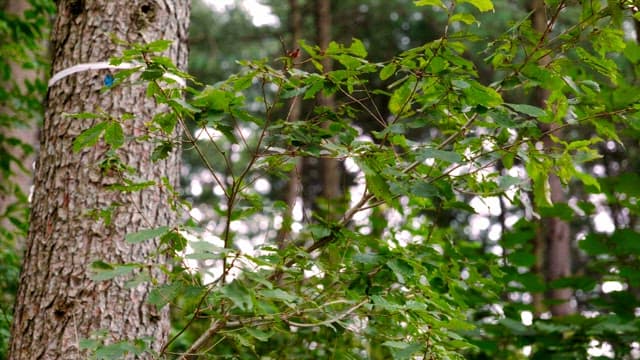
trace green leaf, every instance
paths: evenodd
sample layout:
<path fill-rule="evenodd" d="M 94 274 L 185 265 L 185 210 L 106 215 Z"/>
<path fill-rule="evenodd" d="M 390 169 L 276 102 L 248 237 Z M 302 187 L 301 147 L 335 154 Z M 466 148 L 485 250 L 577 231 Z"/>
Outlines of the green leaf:
<path fill-rule="evenodd" d="M 349 49 L 353 54 L 362 58 L 366 57 L 367 56 L 367 52 L 366 48 L 363 43 L 359 39 L 353 38 L 352 43 Z"/>
<path fill-rule="evenodd" d="M 171 134 L 175 128 L 177 121 L 176 114 L 173 112 L 167 112 L 165 113 L 159 113 L 154 116 L 153 121 L 155 123 L 167 134 Z"/>
<path fill-rule="evenodd" d="M 397 66 L 396 64 L 392 62 L 384 66 L 379 75 L 381 80 L 385 80 L 392 76 L 395 72 L 397 70 Z"/>
<path fill-rule="evenodd" d="M 107 122 L 101 122 L 82 132 L 73 142 L 73 151 L 77 153 L 84 148 L 90 147 L 95 145 L 98 141 L 104 130 L 107 128 L 108 124 Z"/>
<path fill-rule="evenodd" d="M 101 281 L 110 280 L 116 277 L 130 274 L 131 272 L 139 267 L 138 265 L 134 264 L 112 265 L 102 261 L 96 261 L 91 264 L 91 273 L 90 278 L 95 281 Z"/>
<path fill-rule="evenodd" d="M 141 77 L 144 80 L 151 81 L 156 80 L 160 78 L 164 75 L 164 70 L 157 68 L 148 68 L 142 72 Z"/>
<path fill-rule="evenodd" d="M 389 186 L 383 177 L 377 174 L 365 174 L 365 178 L 368 189 L 378 198 L 385 201 L 386 203 L 391 204 L 393 203 L 393 197 L 390 191 Z"/>
<path fill-rule="evenodd" d="M 475 81 L 470 83 L 470 87 L 463 89 L 463 92 L 467 95 L 468 99 L 471 103 L 483 106 L 487 108 L 495 107 L 501 105 L 503 102 L 501 95 L 494 89 L 480 84 Z"/>
<path fill-rule="evenodd" d="M 161 236 L 160 240 L 162 244 L 166 244 L 170 245 L 173 250 L 178 252 L 182 251 L 186 248 L 187 244 L 187 240 L 180 232 L 176 231 L 170 231 Z"/>
<path fill-rule="evenodd" d="M 472 15 L 467 13 L 457 13 L 450 17 L 449 22 L 449 23 L 453 23 L 457 21 L 462 22 L 468 25 L 476 23 L 479 23 L 477 19 Z"/>
<path fill-rule="evenodd" d="M 482 12 L 484 12 L 495 9 L 494 8 L 493 3 L 489 0 L 458 0 L 459 3 L 468 3 L 474 6 L 479 10 Z"/>
<path fill-rule="evenodd" d="M 160 39 L 161 40 L 156 40 L 146 45 L 146 48 L 151 52 L 162 52 L 168 49 L 172 43 L 172 40 Z"/>
<path fill-rule="evenodd" d="M 391 352 L 394 359 L 401 360 L 407 359 L 412 359 L 414 354 L 417 352 L 423 351 L 425 345 L 421 343 L 413 342 L 415 343 L 408 343 L 397 341 L 386 341 L 381 345 L 388 347 Z"/>
<path fill-rule="evenodd" d="M 535 332 L 534 331 L 525 326 L 522 322 L 508 318 L 503 318 L 498 321 L 500 324 L 504 326 L 516 335 L 530 335 Z"/>
<path fill-rule="evenodd" d="M 446 8 L 441 0 L 416 0 L 414 2 L 416 6 L 434 6 L 442 8 Z"/>
<path fill-rule="evenodd" d="M 406 113 L 410 107 L 410 98 L 412 94 L 413 90 L 415 86 L 415 81 L 406 81 L 397 89 L 393 93 L 389 101 L 388 107 L 390 112 L 395 115 L 399 115 L 401 112 Z"/>
<path fill-rule="evenodd" d="M 536 106 L 534 106 L 526 104 L 515 104 L 505 103 L 505 105 L 513 109 L 514 111 L 528 115 L 532 117 L 537 118 L 546 115 L 546 111 Z"/>
<path fill-rule="evenodd" d="M 318 224 L 314 224 L 308 227 L 312 235 L 315 239 L 321 239 L 326 237 L 330 235 L 332 230 L 325 226 Z"/>
<path fill-rule="evenodd" d="M 162 226 L 157 228 L 151 229 L 142 230 L 134 233 L 127 234 L 125 237 L 126 242 L 133 244 L 138 243 L 158 237 L 163 235 L 167 233 L 170 228 L 166 226 Z"/>
<path fill-rule="evenodd" d="M 178 283 L 174 283 L 170 284 L 164 284 L 153 288 L 149 294 L 147 301 L 150 305 L 155 305 L 157 309 L 160 309 L 175 299 L 177 295 L 184 291 L 183 286 Z"/>
<path fill-rule="evenodd" d="M 178 98 L 173 98 L 168 101 L 168 103 L 172 108 L 178 112 L 188 114 L 194 114 L 200 112 L 200 109 L 197 108 L 190 104 L 186 101 L 184 99 Z"/>
<path fill-rule="evenodd" d="M 640 233 L 637 232 L 631 229 L 617 229 L 611 236 L 611 242 L 615 245 L 616 253 L 623 255 L 632 255 L 637 257 L 640 253 Z"/>
<path fill-rule="evenodd" d="M 593 256 L 607 254 L 610 252 L 606 241 L 603 235 L 594 233 L 590 233 L 583 239 L 578 241 L 578 247 L 584 251 L 588 254 Z"/>
<path fill-rule="evenodd" d="M 535 264 L 536 258 L 530 251 L 524 250 L 519 250 L 509 254 L 507 257 L 512 264 L 516 266 L 529 267 L 533 266 Z"/>
<path fill-rule="evenodd" d="M 404 284 L 406 280 L 405 281 L 405 277 L 410 277 L 414 275 L 414 269 L 406 261 L 399 259 L 391 259 L 386 263 L 387 267 L 392 270 L 396 277 L 399 283 Z"/>
<path fill-rule="evenodd" d="M 265 332 L 260 330 L 249 326 L 244 328 L 247 333 L 256 339 L 262 342 L 264 342 L 268 341 L 271 336 L 273 336 L 273 332 Z"/>
<path fill-rule="evenodd" d="M 112 344 L 101 346 L 98 347 L 95 353 L 95 357 L 100 360 L 108 360 L 121 359 L 127 357 L 127 355 L 141 355 L 144 351 L 144 344 L 137 346 L 129 342 L 119 342 Z"/>
<path fill-rule="evenodd" d="M 297 301 L 298 297 L 280 289 L 266 289 L 259 292 L 260 295 L 264 297 L 269 299 L 273 299 L 287 303 L 293 303 Z"/>
<path fill-rule="evenodd" d="M 151 160 L 154 162 L 161 160 L 166 159 L 172 151 L 173 149 L 173 145 L 172 143 L 168 141 L 164 141 L 154 148 L 151 155 Z"/>
<path fill-rule="evenodd" d="M 418 155 L 418 161 L 423 161 L 430 158 L 450 163 L 457 163 L 462 161 L 461 155 L 456 152 L 436 149 L 431 148 L 427 148 L 420 151 Z"/>
<path fill-rule="evenodd" d="M 113 121 L 108 124 L 105 130 L 104 136 L 105 142 L 109 145 L 114 149 L 117 149 L 123 145 L 125 139 L 123 130 L 119 122 Z"/>
<path fill-rule="evenodd" d="M 225 286 L 221 289 L 221 293 L 223 294 L 233 302 L 234 306 L 244 311 L 251 311 L 253 308 L 253 303 L 251 294 L 249 290 L 242 284 L 239 281 L 235 280 L 229 284 Z"/>
<path fill-rule="evenodd" d="M 419 181 L 411 186 L 411 191 L 414 196 L 426 198 L 431 198 L 439 194 L 439 189 L 435 186 L 424 181 Z"/>

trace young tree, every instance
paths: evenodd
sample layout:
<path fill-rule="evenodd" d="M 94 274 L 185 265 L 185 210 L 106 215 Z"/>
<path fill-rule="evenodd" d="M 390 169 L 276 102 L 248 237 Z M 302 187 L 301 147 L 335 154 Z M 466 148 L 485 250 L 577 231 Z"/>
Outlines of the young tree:
<path fill-rule="evenodd" d="M 37 164 L 29 234 L 16 304 L 9 359 L 76 359 L 87 358 L 79 344 L 100 330 L 108 331 L 107 344 L 122 341 L 149 341 L 151 350 L 159 350 L 168 335 L 169 325 L 167 310 L 158 311 L 146 302 L 151 286 L 149 281 L 98 283 L 90 279 L 89 265 L 94 261 L 144 263 L 150 258 L 161 261 L 155 242 L 134 245 L 124 242 L 125 234 L 152 227 L 171 224 L 175 214 L 167 207 L 157 205 L 166 202 L 172 195 L 171 186 L 178 184 L 179 158 L 176 151 L 170 152 L 164 160 L 152 163 L 153 138 L 146 137 L 145 124 L 164 109 L 145 96 L 145 85 L 113 86 L 109 70 L 84 70 L 70 75 L 50 84 Z M 104 62 L 121 51 L 124 46 L 114 44 L 114 37 L 129 43 L 147 44 L 163 38 L 173 42 L 166 56 L 180 67 L 185 68 L 187 57 L 186 41 L 189 22 L 189 0 L 177 0 L 164 2 L 99 0 L 90 2 L 74 1 L 57 1 L 57 16 L 52 34 L 52 70 L 54 74 L 77 65 Z M 91 127 L 97 121 L 90 116 L 71 117 L 68 113 L 107 113 L 101 127 Z M 140 192 L 132 193 L 121 185 L 145 182 L 156 182 Z M 105 142 L 86 149 L 81 146 L 97 142 L 96 132 L 105 134 Z"/>

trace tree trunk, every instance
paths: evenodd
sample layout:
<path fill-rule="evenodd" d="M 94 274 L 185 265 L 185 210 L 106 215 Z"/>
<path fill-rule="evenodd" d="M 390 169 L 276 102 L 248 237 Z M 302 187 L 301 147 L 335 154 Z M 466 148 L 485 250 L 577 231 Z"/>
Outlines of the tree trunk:
<path fill-rule="evenodd" d="M 558 279 L 570 276 L 571 270 L 571 235 L 569 223 L 556 217 L 543 219 L 539 227 L 536 245 L 536 253 L 538 257 L 537 269 L 544 266 L 546 281 L 551 282 Z M 571 288 L 549 290 L 549 299 L 553 302 L 550 309 L 553 316 L 563 316 L 573 313 L 570 302 L 572 295 Z M 545 11 L 545 5 L 543 0 L 533 0 L 532 5 L 533 13 L 533 25 L 535 30 L 542 34 L 547 30 L 547 17 Z M 559 178 L 551 172 L 549 179 L 550 198 L 553 204 L 565 203 L 567 200 Z M 539 88 L 536 92 L 536 105 L 545 109 L 549 91 Z M 563 137 L 557 124 L 545 124 L 540 127 L 543 132 L 551 132 L 558 138 Z M 544 149 L 553 149 L 554 144 L 550 136 L 544 136 L 543 141 Z M 550 60 L 548 56 L 540 59 L 540 65 L 547 65 Z M 540 299 L 534 296 L 534 307 L 540 308 Z M 544 256 L 544 261 L 541 261 L 540 256 Z"/>
<path fill-rule="evenodd" d="M 124 114 L 133 114 L 135 118 L 123 123 L 126 138 L 145 134 L 145 125 L 161 108 L 152 100 L 145 97 L 145 86 L 124 84 L 101 93 L 106 70 L 78 72 L 59 81 L 49 89 L 36 169 L 31 222 L 15 311 L 9 359 L 86 359 L 87 355 L 79 349 L 79 341 L 102 329 L 108 331 L 107 343 L 148 337 L 152 338 L 151 349 L 158 351 L 166 340 L 169 330 L 168 309 L 158 310 L 146 302 L 150 289 L 150 283 L 126 286 L 126 279 L 117 278 L 113 281 L 97 282 L 90 280 L 89 265 L 98 259 L 110 263 L 146 263 L 162 261 L 153 255 L 158 246 L 153 242 L 131 245 L 124 241 L 125 234 L 173 223 L 173 213 L 166 204 L 170 192 L 160 186 L 151 187 L 141 192 L 125 193 L 109 190 L 108 186 L 120 181 L 116 173 L 101 170 L 99 164 L 108 149 L 103 143 L 76 153 L 72 151 L 73 140 L 84 130 L 93 125 L 93 121 L 69 118 L 63 113 L 107 112 L 117 119 Z M 161 1 L 97 0 L 93 1 L 59 0 L 57 4 L 57 17 L 52 33 L 52 72 L 56 73 L 75 64 L 106 61 L 123 49 L 110 41 L 110 35 L 132 42 L 147 42 L 166 38 L 175 41 L 166 55 L 184 69 L 187 56 L 186 44 L 189 16 L 189 0 Z M 178 184 L 179 156 L 176 150 L 165 160 L 152 163 L 150 157 L 154 144 L 149 141 L 129 141 L 117 152 L 128 167 L 134 168 L 141 179 L 159 180 L 166 176 L 173 185 Z M 95 211 L 105 210 L 114 205 L 111 221 L 95 218 Z"/>
<path fill-rule="evenodd" d="M 340 164 L 337 159 L 329 158 L 324 158 L 321 160 L 322 192 L 323 197 L 331 204 L 333 200 L 340 198 L 342 194 L 340 183 L 341 175 Z M 316 21 L 317 41 L 319 46 L 323 51 L 326 50 L 331 40 L 331 0 L 316 0 Z M 332 109 L 335 105 L 335 98 L 331 95 L 325 95 L 320 91 L 318 98 L 319 105 Z M 321 62 L 324 74 L 332 71 L 332 61 L 329 57 L 324 57 Z"/>
<path fill-rule="evenodd" d="M 302 175 L 304 167 L 303 159 L 295 158 L 295 166 L 290 172 L 286 188 L 285 199 L 288 206 L 284 217 L 282 225 L 277 234 L 276 243 L 279 249 L 285 249 L 287 238 L 291 230 L 293 211 L 297 200 L 302 191 Z M 292 39 L 291 44 L 293 53 L 298 54 L 297 49 L 298 43 L 302 36 L 302 14 L 298 0 L 289 0 L 289 23 Z M 288 116 L 288 121 L 299 121 L 302 111 L 302 96 L 295 96 L 290 103 L 290 108 Z M 296 67 L 297 58 L 292 58 L 293 67 Z"/>

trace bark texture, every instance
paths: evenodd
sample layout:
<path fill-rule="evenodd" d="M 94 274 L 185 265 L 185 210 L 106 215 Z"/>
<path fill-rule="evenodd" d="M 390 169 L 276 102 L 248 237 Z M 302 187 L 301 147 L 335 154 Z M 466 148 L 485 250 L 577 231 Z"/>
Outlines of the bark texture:
<path fill-rule="evenodd" d="M 569 224 L 561 219 L 555 217 L 542 219 L 538 232 L 536 244 L 536 253 L 538 260 L 536 267 L 539 272 L 543 267 L 545 278 L 548 283 L 571 275 L 571 233 Z M 552 303 L 549 308 L 553 316 L 563 316 L 571 314 L 573 310 L 570 303 L 572 296 L 572 290 L 568 288 L 554 289 L 549 291 L 548 298 Z M 545 10 L 545 4 L 543 0 L 533 0 L 531 4 L 533 12 L 533 26 L 539 33 L 544 34 L 548 31 L 548 21 Z M 553 204 L 567 202 L 566 195 L 559 178 L 551 172 L 549 179 L 550 198 Z M 536 89 L 536 105 L 545 109 L 549 92 L 543 89 Z M 541 127 L 541 131 L 553 133 L 557 138 L 563 138 L 557 124 L 545 124 Z M 550 136 L 545 136 L 542 140 L 545 151 L 552 151 L 555 145 Z M 538 313 L 542 307 L 540 296 L 538 295 L 533 297 L 535 307 Z M 548 56 L 540 60 L 540 65 L 547 65 L 550 61 Z"/>
<path fill-rule="evenodd" d="M 158 246 L 151 241 L 133 246 L 124 242 L 125 233 L 172 224 L 173 214 L 166 204 L 170 192 L 160 186 L 133 193 L 125 193 L 109 190 L 107 186 L 121 181 L 116 173 L 102 171 L 99 166 L 108 149 L 103 143 L 77 153 L 72 152 L 72 141 L 84 130 L 93 125 L 93 121 L 68 118 L 63 113 L 96 112 L 104 111 L 117 118 L 128 112 L 136 117 L 122 124 L 128 137 L 143 135 L 146 131 L 144 124 L 156 113 L 163 110 L 152 100 L 145 98 L 145 85 L 119 86 L 107 92 L 100 92 L 107 71 L 86 71 L 64 78 L 49 89 L 37 163 L 30 228 L 15 312 L 9 359 L 86 359 L 88 355 L 78 349 L 79 340 L 90 337 L 93 332 L 102 329 L 109 331 L 107 343 L 146 337 L 154 338 L 151 348 L 158 351 L 166 340 L 169 328 L 168 309 L 158 311 L 146 302 L 150 289 L 149 283 L 125 286 L 126 279 L 118 277 L 115 281 L 95 282 L 89 279 L 89 265 L 96 260 L 114 263 L 163 261 L 152 255 Z M 187 54 L 186 43 L 189 18 L 189 0 L 97 0 L 93 1 L 61 0 L 57 2 L 57 17 L 52 33 L 52 73 L 58 72 L 75 64 L 105 61 L 123 50 L 109 39 L 111 35 L 132 42 L 149 42 L 162 38 L 175 41 L 167 55 L 182 68 L 186 67 Z M 127 165 L 135 169 L 140 180 L 158 180 L 166 175 L 174 186 L 178 183 L 179 157 L 176 151 L 167 159 L 153 164 L 149 158 L 154 145 L 150 142 L 130 141 L 118 152 Z M 91 215 L 93 211 L 105 209 L 115 205 L 111 223 Z"/>

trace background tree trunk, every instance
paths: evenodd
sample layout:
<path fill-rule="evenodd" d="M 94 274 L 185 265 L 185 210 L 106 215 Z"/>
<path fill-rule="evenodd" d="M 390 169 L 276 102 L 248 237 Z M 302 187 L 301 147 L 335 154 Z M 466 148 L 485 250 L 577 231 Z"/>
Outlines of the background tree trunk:
<path fill-rule="evenodd" d="M 536 246 L 536 253 L 538 257 L 536 266 L 538 269 L 544 267 L 545 277 L 548 283 L 571 275 L 571 233 L 569 224 L 557 217 L 542 219 L 539 229 Z M 568 288 L 550 290 L 548 300 L 552 301 L 550 309 L 553 316 L 563 316 L 573 313 L 570 302 L 572 295 L 572 290 Z M 543 0 L 532 0 L 533 16 L 533 26 L 541 35 L 547 31 L 547 18 L 545 10 L 545 4 Z M 550 196 L 552 204 L 565 203 L 567 200 L 559 178 L 551 172 L 549 179 Z M 538 88 L 536 92 L 535 105 L 546 109 L 546 102 L 549 96 L 549 90 Z M 556 124 L 543 124 L 540 129 L 545 132 L 552 132 L 555 137 L 562 138 L 561 131 Z M 550 136 L 544 136 L 542 140 L 545 150 L 553 149 L 555 145 Z M 538 310 L 541 306 L 539 295 L 534 298 L 534 305 Z M 551 60 L 546 56 L 539 61 L 542 66 L 547 65 Z M 544 256 L 544 260 L 540 260 L 540 256 Z"/>
<path fill-rule="evenodd" d="M 118 182 L 118 177 L 100 169 L 99 164 L 108 149 L 103 143 L 77 153 L 72 153 L 72 141 L 83 131 L 92 125 L 92 121 L 64 117 L 64 113 L 93 112 L 105 111 L 117 119 L 125 113 L 133 114 L 135 119 L 122 123 L 127 137 L 144 135 L 145 125 L 160 110 L 153 100 L 145 98 L 145 85 L 115 87 L 107 92 L 100 92 L 106 71 L 86 71 L 64 78 L 49 89 L 36 173 L 30 228 L 12 329 L 13 336 L 9 355 L 9 359 L 86 359 L 86 355 L 79 350 L 78 342 L 101 328 L 109 332 L 108 342 L 145 337 L 153 338 L 151 349 L 159 350 L 166 339 L 169 328 L 167 308 L 160 311 L 145 302 L 151 287 L 148 283 L 126 286 L 123 278 L 105 282 L 95 282 L 89 279 L 89 266 L 95 259 L 111 263 L 148 262 L 158 245 L 151 241 L 133 246 L 124 242 L 124 234 L 172 223 L 173 215 L 166 203 L 170 193 L 159 186 L 129 194 L 108 190 L 108 185 Z M 156 1 L 98 0 L 89 2 L 70 0 L 57 1 L 58 13 L 52 34 L 52 73 L 82 63 L 105 61 L 123 50 L 111 42 L 110 35 L 132 42 L 148 42 L 162 38 L 175 41 L 167 55 L 184 69 L 187 58 L 186 42 L 189 19 L 189 0 Z M 172 184 L 178 185 L 179 157 L 176 150 L 166 160 L 152 163 L 150 157 L 153 146 L 152 142 L 132 141 L 125 144 L 118 153 L 127 165 L 136 169 L 140 178 L 156 180 L 166 176 Z M 92 210 L 101 211 L 117 204 L 110 222 L 92 216 Z"/>
<path fill-rule="evenodd" d="M 334 200 L 342 196 L 340 181 L 341 177 L 340 164 L 337 159 L 329 158 L 323 158 L 321 162 L 322 190 L 323 197 L 330 203 Z M 317 41 L 319 46 L 323 51 L 326 50 L 331 40 L 331 0 L 316 0 L 316 21 Z M 324 106 L 332 109 L 335 105 L 335 98 L 331 95 L 327 96 L 320 92 L 318 96 L 318 102 L 320 106 Z M 332 71 L 332 60 L 325 56 L 322 60 L 323 72 L 326 73 Z"/>
<path fill-rule="evenodd" d="M 290 171 L 285 194 L 285 200 L 288 206 L 283 221 L 282 225 L 277 234 L 276 241 L 278 248 L 283 249 L 286 245 L 286 241 L 291 230 L 291 226 L 294 207 L 299 196 L 302 192 L 302 174 L 304 167 L 304 162 L 302 158 L 296 158 L 294 168 Z M 302 36 L 302 14 L 298 0 L 289 0 L 289 25 L 292 39 L 291 42 L 291 51 L 297 54 L 298 43 Z M 302 96 L 295 96 L 290 103 L 290 108 L 288 116 L 288 121 L 299 121 L 302 111 Z M 291 58 L 294 68 L 299 60 L 295 58 Z"/>

